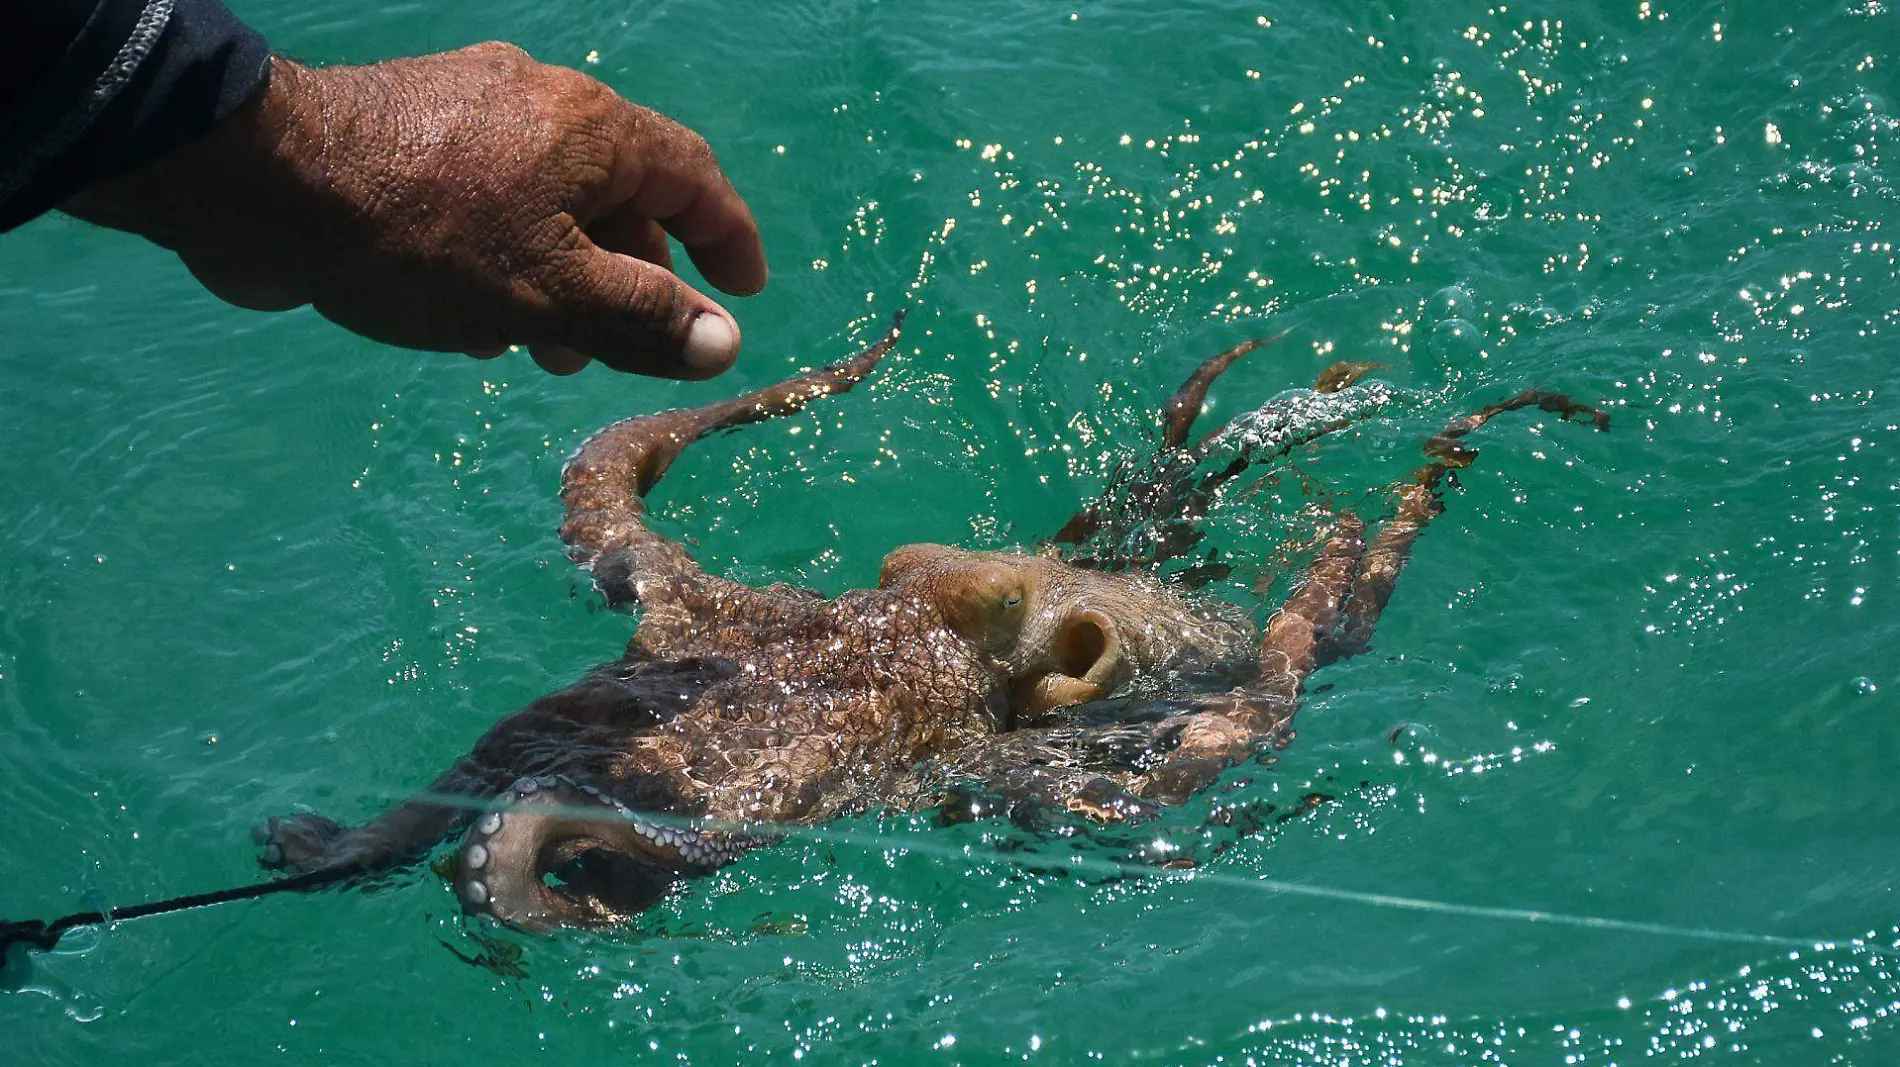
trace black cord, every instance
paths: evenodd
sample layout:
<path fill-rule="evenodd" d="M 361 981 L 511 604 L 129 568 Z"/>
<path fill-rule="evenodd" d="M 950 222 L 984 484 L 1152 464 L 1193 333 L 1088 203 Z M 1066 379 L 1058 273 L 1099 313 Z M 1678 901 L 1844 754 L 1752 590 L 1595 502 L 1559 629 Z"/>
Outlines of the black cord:
<path fill-rule="evenodd" d="M 130 920 L 211 906 L 283 892 L 320 888 L 356 877 L 363 873 L 359 867 L 347 866 L 320 870 L 272 881 L 214 891 L 193 894 L 121 908 L 78 912 L 53 920 L 0 921 L 0 959 L 16 943 L 30 944 L 44 951 L 51 951 L 65 932 L 75 927 Z"/>

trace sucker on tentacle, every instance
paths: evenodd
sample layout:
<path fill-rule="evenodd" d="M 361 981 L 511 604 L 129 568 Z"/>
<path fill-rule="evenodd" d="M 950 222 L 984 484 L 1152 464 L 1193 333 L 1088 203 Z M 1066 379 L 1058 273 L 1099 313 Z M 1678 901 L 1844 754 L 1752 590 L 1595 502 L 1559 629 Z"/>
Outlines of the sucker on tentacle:
<path fill-rule="evenodd" d="M 575 783 L 559 775 L 520 778 L 476 819 L 455 859 L 453 885 L 466 910 L 524 929 L 541 930 L 558 925 L 598 926 L 614 922 L 654 902 L 677 878 L 708 873 L 738 858 L 758 842 L 749 836 L 707 832 L 650 821 L 595 786 Z M 568 876 L 562 886 L 549 885 L 547 877 L 562 872 Z"/>

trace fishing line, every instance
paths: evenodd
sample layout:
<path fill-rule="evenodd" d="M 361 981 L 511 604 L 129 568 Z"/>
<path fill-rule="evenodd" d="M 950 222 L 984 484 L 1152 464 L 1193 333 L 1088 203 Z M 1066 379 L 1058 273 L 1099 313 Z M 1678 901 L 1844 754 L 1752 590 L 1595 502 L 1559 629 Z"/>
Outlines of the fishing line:
<path fill-rule="evenodd" d="M 1309 897 L 1379 908 L 1562 927 L 1794 949 L 1820 949 L 1834 943 L 1832 938 L 1803 938 L 1505 906 L 1472 904 L 1298 882 L 1264 876 L 1249 876 L 1200 867 L 1189 870 L 1170 870 L 1147 864 L 1069 854 L 1034 862 L 997 853 L 989 861 L 1034 877 L 1057 867 L 1071 872 L 1137 880 L 1206 881 L 1219 886 L 1269 894 Z M 277 894 L 325 888 L 375 873 L 356 868 L 328 868 L 294 876 L 130 906 L 77 912 L 54 920 L 0 921 L 0 954 L 12 943 L 27 943 L 51 951 L 63 933 L 75 927 L 118 922 Z M 702 830 L 725 830 L 826 844 L 841 844 L 865 851 L 913 853 L 974 869 L 968 849 L 930 841 L 927 835 L 898 838 L 821 827 L 728 825 L 654 814 L 652 822 Z M 442 806 L 486 810 L 493 806 L 474 802 L 467 797 L 441 796 Z M 609 820 L 615 817 L 590 808 L 567 812 L 575 818 Z"/>
<path fill-rule="evenodd" d="M 1289 881 L 1265 876 L 1251 876 L 1201 867 L 1186 871 L 1170 870 L 1146 864 L 1070 854 L 1044 861 L 1023 860 L 997 851 L 989 861 L 1034 876 L 1053 867 L 1106 877 L 1210 882 L 1220 886 L 1274 894 L 1311 897 L 1389 909 L 1574 928 L 1795 949 L 1818 949 L 1835 943 L 1836 939 L 1765 934 L 1506 906 L 1471 904 Z M 966 849 L 929 840 L 928 834 L 899 838 L 829 828 L 788 825 L 779 828 L 781 841 L 804 840 L 822 844 L 844 844 L 866 852 L 898 851 L 958 862 L 973 859 Z M 656 813 L 642 818 L 680 828 L 761 834 L 760 826 L 698 821 Z M 584 820 L 612 818 L 589 808 L 571 812 Z M 443 798 L 470 807 L 467 798 Z M 977 863 L 959 863 L 972 870 Z"/>
<path fill-rule="evenodd" d="M 1505 906 L 1469 904 L 1288 881 L 1265 876 L 1249 876 L 1204 868 L 1180 871 L 1109 859 L 1071 855 L 1033 863 L 998 853 L 994 861 L 1033 876 L 1054 867 L 1102 876 L 1211 882 L 1221 886 L 1268 893 L 1311 897 L 1391 909 L 1597 930 L 1796 949 L 1818 949 L 1834 943 L 1833 939 L 1796 937 L 1602 917 Z M 949 859 L 969 859 L 965 850 L 936 844 L 897 843 L 893 839 L 820 828 L 798 827 L 786 835 L 887 851 L 892 849 Z"/>

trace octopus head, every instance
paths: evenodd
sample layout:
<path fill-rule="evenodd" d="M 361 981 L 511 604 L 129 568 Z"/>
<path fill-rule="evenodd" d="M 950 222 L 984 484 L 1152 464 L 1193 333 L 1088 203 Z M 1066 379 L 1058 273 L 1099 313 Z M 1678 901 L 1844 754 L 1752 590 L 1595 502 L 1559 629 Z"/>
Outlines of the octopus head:
<path fill-rule="evenodd" d="M 1032 723 L 1051 709 L 1116 695 L 1138 679 L 1154 677 L 1185 659 L 1203 660 L 1247 653 L 1248 641 L 1245 626 L 1196 607 L 1147 576 L 1085 570 L 1054 559 L 1013 553 L 977 553 L 940 545 L 918 544 L 895 549 L 884 560 L 879 587 L 908 592 L 934 605 L 946 625 L 1004 671 L 1010 682 L 1010 706 L 1015 725 Z"/>

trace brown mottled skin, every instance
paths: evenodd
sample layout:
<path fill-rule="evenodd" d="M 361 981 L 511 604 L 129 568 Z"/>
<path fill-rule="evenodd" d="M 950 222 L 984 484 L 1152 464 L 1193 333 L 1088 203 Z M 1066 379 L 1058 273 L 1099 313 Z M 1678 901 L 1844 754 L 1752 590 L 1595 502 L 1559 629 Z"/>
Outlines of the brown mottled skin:
<path fill-rule="evenodd" d="M 1500 412 L 1533 405 L 1607 426 L 1603 415 L 1553 394 L 1530 391 L 1458 421 L 1427 445 L 1430 461 L 1397 489 L 1397 511 L 1366 544 L 1361 520 L 1341 512 L 1298 588 L 1259 634 L 1244 613 L 1154 577 L 1153 565 L 1184 554 L 1211 490 L 1263 456 L 1246 455 L 1212 474 L 1158 465 L 1133 486 L 1130 505 L 1166 531 L 1137 553 L 1068 551 L 1110 520 L 1106 504 L 1081 511 L 1042 554 L 979 553 L 933 544 L 902 546 L 885 559 L 878 587 L 830 598 L 784 586 L 754 588 L 704 572 L 683 548 L 645 527 L 643 498 L 687 444 L 715 431 L 784 414 L 859 382 L 895 342 L 898 329 L 855 358 L 728 401 L 621 421 L 591 438 L 564 471 L 562 537 L 613 606 L 638 605 L 643 616 L 623 658 L 503 719 L 423 795 L 354 830 L 313 815 L 274 819 L 265 830 L 265 866 L 300 871 L 346 867 L 371 875 L 412 861 L 461 826 L 473 824 L 457 858 L 455 883 L 468 908 L 526 928 L 611 922 L 649 903 L 678 876 L 712 870 L 768 837 L 772 824 L 808 824 L 873 807 L 930 807 L 962 788 L 1118 821 L 1185 798 L 1229 767 L 1286 736 L 1306 678 L 1316 667 L 1364 648 L 1416 536 L 1437 511 L 1442 479 L 1475 455 L 1456 440 Z M 1204 459 L 1219 432 L 1190 448 L 1186 439 L 1212 379 L 1258 342 L 1249 342 L 1206 362 L 1163 412 L 1162 454 Z M 1198 692 L 1188 712 L 1102 723 L 1076 717 L 1077 706 L 1127 694 L 1177 697 Z M 1371 365 L 1329 367 L 1319 392 L 1348 389 Z M 1278 445 L 1279 452 L 1338 427 L 1334 423 Z"/>

